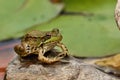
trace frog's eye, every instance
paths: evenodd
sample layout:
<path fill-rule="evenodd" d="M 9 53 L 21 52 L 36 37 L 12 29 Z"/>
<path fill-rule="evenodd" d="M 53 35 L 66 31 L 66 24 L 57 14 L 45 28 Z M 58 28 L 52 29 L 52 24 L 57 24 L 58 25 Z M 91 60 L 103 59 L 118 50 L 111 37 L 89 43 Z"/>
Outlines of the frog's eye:
<path fill-rule="evenodd" d="M 47 34 L 45 36 L 41 38 L 41 42 L 45 42 L 47 40 L 51 38 L 51 35 Z"/>

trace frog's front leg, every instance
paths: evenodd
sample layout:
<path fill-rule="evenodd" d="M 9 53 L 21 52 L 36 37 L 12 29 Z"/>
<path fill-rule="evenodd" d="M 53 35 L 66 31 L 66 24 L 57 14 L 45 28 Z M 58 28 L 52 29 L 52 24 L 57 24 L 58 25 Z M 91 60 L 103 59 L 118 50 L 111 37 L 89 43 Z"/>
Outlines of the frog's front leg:
<path fill-rule="evenodd" d="M 45 57 L 44 54 L 45 52 L 43 48 L 40 48 L 38 56 L 38 60 L 39 60 L 44 63 L 50 64 L 61 60 L 61 57 L 57 57 L 51 58 Z"/>
<path fill-rule="evenodd" d="M 64 44 L 59 42 L 58 44 L 57 42 L 57 46 L 61 48 L 62 50 L 62 52 L 57 56 L 63 58 L 68 55 L 68 50 Z"/>

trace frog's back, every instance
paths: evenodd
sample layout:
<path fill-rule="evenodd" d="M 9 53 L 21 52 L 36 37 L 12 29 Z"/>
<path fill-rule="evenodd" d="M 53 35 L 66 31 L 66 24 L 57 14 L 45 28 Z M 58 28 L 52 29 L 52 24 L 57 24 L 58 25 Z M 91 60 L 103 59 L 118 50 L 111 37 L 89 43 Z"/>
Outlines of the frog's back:
<path fill-rule="evenodd" d="M 45 35 L 45 32 L 36 30 L 34 30 L 26 34 L 29 36 L 32 37 L 41 37 Z"/>

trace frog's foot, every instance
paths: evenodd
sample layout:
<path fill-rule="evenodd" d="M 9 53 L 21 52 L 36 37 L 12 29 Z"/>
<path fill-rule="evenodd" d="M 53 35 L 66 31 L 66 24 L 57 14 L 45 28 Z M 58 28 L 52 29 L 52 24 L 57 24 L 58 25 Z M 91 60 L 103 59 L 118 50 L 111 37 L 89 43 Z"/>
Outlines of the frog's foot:
<path fill-rule="evenodd" d="M 64 44 L 62 43 L 57 43 L 57 46 L 61 48 L 62 50 L 62 51 L 57 57 L 63 58 L 68 55 L 68 50 Z"/>
<path fill-rule="evenodd" d="M 44 63 L 50 64 L 61 60 L 62 57 L 58 57 L 50 58 L 44 56 L 43 53 L 44 52 L 43 49 L 40 49 L 38 56 L 38 60 L 39 60 Z"/>

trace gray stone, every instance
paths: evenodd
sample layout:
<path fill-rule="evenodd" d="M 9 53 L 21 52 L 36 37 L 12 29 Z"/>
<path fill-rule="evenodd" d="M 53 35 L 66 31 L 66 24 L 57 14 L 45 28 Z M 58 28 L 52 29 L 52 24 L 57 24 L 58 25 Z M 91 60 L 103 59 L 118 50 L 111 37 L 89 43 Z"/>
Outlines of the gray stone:
<path fill-rule="evenodd" d="M 93 66 L 89 64 L 85 63 L 80 59 L 72 57 L 65 58 L 65 59 L 59 62 L 58 62 L 51 64 L 44 64 L 34 58 L 32 59 L 26 59 L 20 60 L 18 56 L 8 65 L 6 72 L 6 79 L 4 80 L 120 80 L 119 78 L 112 75 L 107 74 L 99 70 Z"/>

